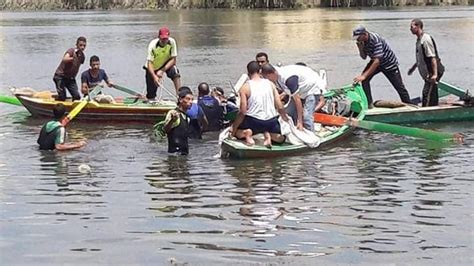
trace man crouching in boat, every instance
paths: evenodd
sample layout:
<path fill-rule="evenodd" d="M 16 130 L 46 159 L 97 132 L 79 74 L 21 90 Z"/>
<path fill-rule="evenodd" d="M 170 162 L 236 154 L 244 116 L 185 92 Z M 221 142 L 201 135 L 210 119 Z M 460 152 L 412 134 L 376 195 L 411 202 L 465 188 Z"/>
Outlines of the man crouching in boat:
<path fill-rule="evenodd" d="M 65 143 L 66 133 L 64 126 L 61 124 L 60 120 L 64 117 L 65 111 L 65 106 L 60 103 L 54 106 L 53 111 L 54 116 L 54 120 L 47 122 L 42 128 L 37 142 L 40 146 L 40 150 L 56 150 L 60 151 L 69 150 L 80 148 L 86 145 L 86 142 L 83 140 L 76 142 L 69 143 Z"/>
<path fill-rule="evenodd" d="M 297 128 L 301 130 L 305 128 L 311 131 L 314 131 L 313 113 L 319 111 L 325 104 L 325 100 L 323 96 L 326 91 L 327 84 L 317 72 L 306 66 L 301 65 L 291 65 L 279 67 L 274 67 L 269 64 L 264 64 L 262 67 L 262 75 L 273 82 L 283 90 L 285 94 L 291 96 L 291 101 L 286 110 L 293 119 Z"/>
<path fill-rule="evenodd" d="M 191 91 L 188 87 L 184 88 L 183 87 L 179 89 L 178 98 L 178 107 L 174 110 L 170 110 L 167 114 L 165 120 L 164 129 L 167 135 L 168 139 L 168 153 L 179 153 L 182 155 L 187 155 L 189 152 L 188 142 L 189 136 L 189 129 L 190 119 L 186 113 L 186 111 L 192 106 L 193 96 Z"/>
<path fill-rule="evenodd" d="M 251 79 L 239 90 L 240 98 L 240 110 L 238 115 L 231 128 L 231 135 L 241 139 L 245 139 L 246 144 L 250 145 L 254 145 L 255 143 L 252 137 L 255 134 L 264 133 L 264 146 L 271 148 L 272 139 L 276 142 L 282 143 L 285 139 L 281 134 L 280 125 L 278 121 L 278 112 L 284 121 L 289 121 L 275 87 L 269 80 L 261 78 L 259 73 L 260 67 L 257 61 L 251 61 L 247 66 L 248 75 Z"/>

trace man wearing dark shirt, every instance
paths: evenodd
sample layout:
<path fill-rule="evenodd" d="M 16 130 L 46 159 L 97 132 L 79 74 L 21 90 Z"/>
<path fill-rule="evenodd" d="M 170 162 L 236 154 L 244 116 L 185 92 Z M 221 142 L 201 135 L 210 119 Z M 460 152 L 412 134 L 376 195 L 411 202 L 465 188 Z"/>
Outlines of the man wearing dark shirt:
<path fill-rule="evenodd" d="M 368 56 L 371 59 L 361 74 L 354 78 L 355 83 L 361 82 L 368 101 L 369 107 L 372 107 L 373 100 L 372 98 L 370 84 L 371 79 L 377 74 L 381 72 L 387 77 L 392 85 L 398 93 L 402 102 L 406 103 L 410 103 L 410 99 L 409 94 L 404 85 L 402 79 L 398 66 L 398 62 L 396 56 L 383 38 L 376 33 L 367 31 L 362 25 L 353 30 L 353 39 L 355 39 L 358 48 L 360 57 L 365 60 Z"/>
<path fill-rule="evenodd" d="M 66 101 L 66 88 L 71 95 L 73 100 L 78 100 L 81 98 L 78 89 L 77 84 L 75 79 L 80 67 L 80 65 L 84 63 L 85 59 L 84 51 L 86 47 L 86 37 L 79 37 L 76 42 L 76 48 L 71 48 L 66 51 L 58 67 L 55 72 L 53 79 L 58 93 L 58 97 L 57 100 L 62 101 Z"/>
<path fill-rule="evenodd" d="M 90 69 L 84 71 L 81 75 L 81 91 L 84 96 L 88 95 L 89 91 L 96 86 L 101 84 L 104 80 L 108 87 L 113 87 L 113 85 L 105 71 L 105 70 L 100 68 L 100 60 L 98 56 L 94 55 L 90 59 Z"/>

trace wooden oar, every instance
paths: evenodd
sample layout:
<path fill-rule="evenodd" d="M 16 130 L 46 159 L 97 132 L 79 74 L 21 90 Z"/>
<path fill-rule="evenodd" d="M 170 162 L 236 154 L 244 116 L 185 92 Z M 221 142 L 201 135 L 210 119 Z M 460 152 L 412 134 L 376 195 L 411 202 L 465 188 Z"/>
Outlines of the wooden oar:
<path fill-rule="evenodd" d="M 86 106 L 90 100 L 94 98 L 101 91 L 102 87 L 100 86 L 95 86 L 89 93 L 79 104 L 75 106 L 61 122 L 62 125 L 65 126 Z"/>
<path fill-rule="evenodd" d="M 128 88 L 117 84 L 116 85 L 115 83 L 113 87 L 118 90 L 122 91 L 131 95 L 141 98 L 143 98 L 143 95 L 139 93 L 134 90 Z"/>
<path fill-rule="evenodd" d="M 15 97 L 11 96 L 0 95 L 0 102 L 7 103 L 9 104 L 21 106 L 22 105 L 20 101 Z"/>
<path fill-rule="evenodd" d="M 360 120 L 352 118 L 348 118 L 340 116 L 336 116 L 319 113 L 314 113 L 314 121 L 322 124 L 340 126 L 347 125 L 360 128 L 382 132 L 390 133 L 400 135 L 422 138 L 435 141 L 450 141 L 450 140 L 463 143 L 463 137 L 461 134 L 457 133 L 454 134 L 423 129 L 402 126 L 378 122 Z"/>

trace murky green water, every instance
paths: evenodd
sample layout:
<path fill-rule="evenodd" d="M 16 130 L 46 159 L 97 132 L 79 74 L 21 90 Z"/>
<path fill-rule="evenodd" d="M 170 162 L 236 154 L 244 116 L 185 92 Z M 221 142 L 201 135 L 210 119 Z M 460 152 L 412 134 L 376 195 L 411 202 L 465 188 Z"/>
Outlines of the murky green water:
<path fill-rule="evenodd" d="M 168 156 L 165 143 L 156 143 L 149 125 L 72 122 L 68 129 L 71 139 L 89 138 L 89 145 L 80 151 L 63 153 L 39 152 L 35 141 L 44 120 L 31 118 L 23 108 L 3 104 L 0 108 L 0 254 L 2 264 L 163 264 L 173 262 L 207 265 L 212 264 L 285 263 L 294 265 L 341 264 L 473 264 L 473 160 L 474 123 L 431 124 L 422 127 L 466 134 L 466 143 L 462 145 L 441 145 L 393 135 L 359 131 L 351 138 L 331 148 L 294 157 L 270 160 L 230 161 L 212 157 L 217 151 L 217 135 L 207 135 L 203 141 L 192 141 L 191 154 L 187 157 Z M 372 10 L 235 11 L 205 10 L 158 12 L 133 11 L 109 12 L 0 13 L 0 92 L 6 95 L 8 86 L 28 86 L 38 89 L 53 89 L 52 75 L 64 51 L 73 45 L 79 34 L 88 37 L 87 56 L 100 55 L 103 66 L 115 82 L 139 89 L 144 87 L 143 65 L 147 45 L 161 25 L 168 25 L 179 46 L 179 65 L 185 84 L 194 88 L 201 80 L 224 87 L 228 91 L 258 51 L 267 51 L 273 63 L 307 62 L 311 67 L 327 69 L 330 85 L 335 87 L 348 83 L 365 67 L 350 36 L 352 27 L 362 24 L 386 37 L 397 54 L 404 74 L 414 60 L 414 37 L 409 31 L 409 21 L 416 16 L 425 20 L 425 29 L 435 36 L 447 72 L 444 79 L 463 88 L 474 88 L 473 7 L 456 8 Z M 374 98 L 396 99 L 397 95 L 383 76 L 373 79 Z M 419 96 L 422 86 L 419 77 L 403 75 L 411 97 Z M 89 174 L 79 173 L 80 164 L 88 164 L 93 171 Z"/>

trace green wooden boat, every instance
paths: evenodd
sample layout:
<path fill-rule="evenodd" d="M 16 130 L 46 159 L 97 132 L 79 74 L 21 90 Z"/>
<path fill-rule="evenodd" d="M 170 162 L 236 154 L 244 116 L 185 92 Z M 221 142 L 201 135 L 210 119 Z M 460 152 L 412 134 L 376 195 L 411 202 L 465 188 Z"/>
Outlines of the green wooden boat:
<path fill-rule="evenodd" d="M 346 125 L 339 127 L 326 127 L 322 126 L 320 130 L 315 131 L 315 134 L 320 137 L 320 145 L 314 148 L 308 146 L 303 144 L 295 145 L 287 143 L 281 144 L 276 144 L 270 149 L 262 145 L 257 144 L 252 146 L 248 146 L 242 141 L 234 139 L 224 139 L 221 146 L 221 157 L 226 158 L 235 158 L 239 159 L 254 158 L 263 158 L 285 156 L 297 154 L 321 148 L 337 142 L 351 135 L 354 129 L 354 128 Z M 342 88 L 331 90 L 324 95 L 326 99 L 348 98 L 351 102 L 350 109 L 353 116 L 361 120 L 363 119 L 368 106 L 366 97 L 361 86 L 359 85 L 349 85 Z"/>
<path fill-rule="evenodd" d="M 462 100 L 453 101 L 448 103 L 443 98 L 454 98 L 452 97 L 466 98 L 467 95 L 465 91 L 453 85 L 440 81 L 438 86 L 440 102 L 446 102 L 439 105 L 440 106 L 423 107 L 412 105 L 406 105 L 395 108 L 383 108 L 377 107 L 367 110 L 365 120 L 370 121 L 398 124 L 408 124 L 430 122 L 442 122 L 465 121 L 474 121 L 474 106 L 473 102 Z M 471 96 L 471 101 L 474 101 L 474 100 Z"/>

